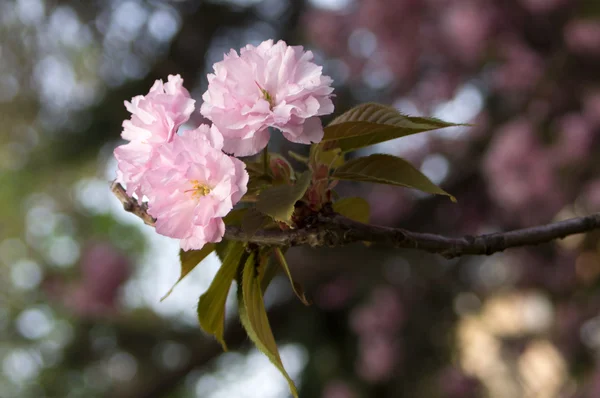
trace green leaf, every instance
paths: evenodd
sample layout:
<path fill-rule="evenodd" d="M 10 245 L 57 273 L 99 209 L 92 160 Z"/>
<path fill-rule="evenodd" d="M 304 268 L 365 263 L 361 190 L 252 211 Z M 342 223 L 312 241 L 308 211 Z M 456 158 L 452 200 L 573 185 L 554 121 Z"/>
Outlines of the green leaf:
<path fill-rule="evenodd" d="M 436 118 L 416 117 L 404 115 L 393 107 L 374 103 L 365 103 L 351 109 L 333 120 L 324 130 L 324 136 L 322 141 L 327 149 L 339 148 L 344 152 L 355 150 L 367 146 L 405 136 L 432 130 L 448 127 L 462 125 L 442 121 Z"/>
<path fill-rule="evenodd" d="M 218 257 L 221 262 L 221 264 L 224 260 L 228 251 L 229 251 L 230 247 L 236 244 L 242 245 L 242 243 L 238 242 L 222 240 L 221 242 L 217 243 L 216 244 L 216 249 L 215 251 Z"/>
<path fill-rule="evenodd" d="M 239 209 L 235 209 L 230 211 L 223 219 L 224 222 L 226 226 L 240 226 L 248 210 L 248 208 L 241 208 Z"/>
<path fill-rule="evenodd" d="M 251 177 L 247 185 L 247 192 L 241 200 L 244 201 L 248 201 L 247 198 L 257 194 L 264 189 L 273 184 L 270 177 L 259 177 L 253 178 Z"/>
<path fill-rule="evenodd" d="M 243 232 L 247 234 L 249 238 L 253 237 L 255 233 L 265 225 L 270 219 L 262 213 L 254 208 L 250 208 L 242 221 L 241 227 Z"/>
<path fill-rule="evenodd" d="M 276 247 L 274 250 L 274 253 L 279 263 L 285 272 L 288 277 L 293 290 L 296 295 L 301 302 L 309 307 L 310 303 L 306 297 L 303 289 L 301 285 L 294 281 L 290 270 L 284 255 L 280 248 Z"/>
<path fill-rule="evenodd" d="M 247 197 L 256 195 L 259 192 L 266 187 L 271 185 L 272 181 L 272 177 L 266 173 L 265 166 L 261 157 L 257 160 L 253 161 L 245 161 L 246 166 L 246 170 L 249 175 L 249 180 L 247 186 L 247 192 L 242 199 L 243 202 Z"/>
<path fill-rule="evenodd" d="M 263 161 L 263 159 L 259 157 L 251 160 L 250 159 L 243 161 L 246 165 L 246 169 L 250 176 L 250 177 L 255 176 L 263 176 L 265 171 Z"/>
<path fill-rule="evenodd" d="M 311 173 L 307 171 L 299 177 L 294 185 L 281 185 L 268 188 L 262 191 L 259 195 L 256 205 L 256 209 L 278 221 L 290 223 L 294 208 L 295 203 L 303 197 L 311 181 Z"/>
<path fill-rule="evenodd" d="M 416 189 L 433 194 L 447 195 L 453 202 L 457 201 L 454 197 L 438 187 L 423 174 L 408 162 L 405 160 L 391 155 L 381 154 L 375 154 L 367 157 L 356 158 L 346 163 L 334 171 L 331 177 L 334 179 L 356 181 L 369 182 L 407 187 Z"/>
<path fill-rule="evenodd" d="M 200 297 L 197 309 L 198 318 L 201 326 L 206 332 L 212 334 L 221 344 L 226 351 L 227 349 L 224 339 L 225 305 L 228 293 L 232 283 L 237 273 L 238 267 L 245 258 L 247 254 L 243 245 L 239 244 L 229 246 L 224 260 L 220 268 L 207 291 Z"/>
<path fill-rule="evenodd" d="M 370 209 L 369 203 L 365 199 L 357 197 L 350 197 L 348 198 L 343 198 L 333 203 L 333 207 L 334 211 L 352 220 L 364 223 L 369 223 Z"/>
<path fill-rule="evenodd" d="M 216 246 L 214 243 L 209 243 L 204 245 L 202 249 L 196 250 L 186 251 L 180 250 L 180 254 L 181 270 L 180 277 L 170 290 L 162 297 L 160 301 L 164 300 L 169 296 L 180 281 L 186 276 L 202 261 L 211 253 L 215 250 Z"/>
<path fill-rule="evenodd" d="M 273 279 L 276 275 L 279 270 L 279 265 L 272 261 L 272 257 L 273 249 L 267 246 L 264 246 L 259 249 L 258 254 L 258 259 L 254 260 L 259 262 L 258 266 L 260 270 L 260 278 L 261 290 L 264 295 L 270 284 Z M 241 286 L 241 274 L 244 270 L 240 270 L 238 275 L 240 276 L 238 281 Z"/>
<path fill-rule="evenodd" d="M 264 261 L 264 270 L 261 276 L 261 288 L 263 296 L 273 279 L 277 274 L 280 268 L 278 264 L 271 260 L 270 251 L 265 259 L 261 259 L 261 261 Z"/>
<path fill-rule="evenodd" d="M 244 244 L 243 242 L 223 240 L 220 242 L 216 243 L 216 247 L 215 252 L 222 264 L 224 262 L 226 257 L 229 252 L 234 246 L 238 246 L 242 248 L 244 248 Z"/>
<path fill-rule="evenodd" d="M 292 380 L 285 370 L 279 354 L 278 349 L 267 316 L 264 304 L 261 287 L 260 276 L 261 268 L 257 267 L 255 254 L 253 252 L 248 258 L 244 267 L 241 287 L 238 291 L 238 302 L 239 314 L 241 322 L 247 332 L 249 337 L 260 351 L 265 354 L 287 380 L 292 394 L 295 398 L 298 398 L 298 392 Z"/>

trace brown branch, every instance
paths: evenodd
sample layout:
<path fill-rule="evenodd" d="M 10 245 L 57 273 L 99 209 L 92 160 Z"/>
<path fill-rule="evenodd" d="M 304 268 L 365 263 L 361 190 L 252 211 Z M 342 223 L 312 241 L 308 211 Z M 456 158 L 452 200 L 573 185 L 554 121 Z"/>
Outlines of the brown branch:
<path fill-rule="evenodd" d="M 359 223 L 338 214 L 330 216 L 319 216 L 314 225 L 305 228 L 293 230 L 260 230 L 249 236 L 240 227 L 228 226 L 225 235 L 225 239 L 255 243 L 259 245 L 284 246 L 292 246 L 309 245 L 314 247 L 321 246 L 341 246 L 356 242 L 367 242 L 387 244 L 400 248 L 410 248 L 439 254 L 447 258 L 452 258 L 464 255 L 489 255 L 514 247 L 538 245 L 568 236 L 600 229 L 600 213 L 590 215 L 544 225 L 504 232 L 475 236 L 465 236 L 461 238 L 452 238 L 434 234 L 414 232 L 402 229 Z M 144 206 L 128 196 L 120 185 L 113 183 L 113 191 L 122 202 L 125 209 L 139 216 L 147 225 L 154 225 L 154 219 L 147 214 Z"/>
<path fill-rule="evenodd" d="M 137 216 L 143 220 L 145 224 L 150 226 L 154 226 L 156 220 L 151 216 L 147 212 L 147 207 L 145 204 L 141 204 L 135 199 L 130 197 L 125 190 L 122 185 L 114 181 L 111 185 L 111 190 L 123 205 L 124 210 L 133 214 Z"/>

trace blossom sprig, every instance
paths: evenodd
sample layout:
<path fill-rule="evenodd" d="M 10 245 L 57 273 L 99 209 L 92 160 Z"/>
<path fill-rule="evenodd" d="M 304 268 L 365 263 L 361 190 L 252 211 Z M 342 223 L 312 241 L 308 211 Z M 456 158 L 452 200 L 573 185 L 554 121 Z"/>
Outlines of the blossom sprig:
<path fill-rule="evenodd" d="M 275 43 L 270 39 L 256 47 L 248 45 L 238 54 L 233 50 L 214 66 L 215 73 L 208 76 L 209 84 L 201 109 L 202 114 L 214 122 L 212 126 L 204 125 L 178 136 L 177 131 L 190 117 L 195 108 L 195 102 L 183 86 L 183 79 L 179 76 L 169 76 L 167 84 L 158 79 L 146 96 L 137 96 L 125 104 L 132 117 L 123 123 L 122 137 L 130 142 L 115 149 L 118 166 L 117 180 L 125 184 L 129 193 L 148 198 L 149 213 L 157 219 L 156 228 L 158 233 L 181 240 L 181 247 L 186 250 L 200 249 L 208 242 L 220 242 L 225 228 L 222 220 L 247 191 L 248 176 L 243 162 L 226 155 L 222 151 L 239 156 L 253 155 L 265 148 L 269 140 L 269 127 L 277 127 L 286 138 L 294 142 L 307 144 L 320 141 L 323 136 L 323 127 L 318 117 L 333 112 L 331 79 L 321 74 L 322 68 L 312 62 L 313 53 L 303 51 L 302 47 L 292 47 L 281 41 Z"/>
<path fill-rule="evenodd" d="M 166 84 L 159 79 L 145 96 L 137 96 L 124 104 L 132 116 L 123 123 L 122 137 L 129 142 L 116 148 L 114 153 L 118 163 L 117 182 L 126 185 L 128 197 L 157 233 L 180 240 L 182 269 L 180 280 L 214 250 L 219 254 L 222 264 L 210 287 L 199 299 L 198 316 L 201 327 L 222 343 L 224 348 L 225 304 L 233 280 L 238 282 L 238 307 L 240 320 L 254 343 L 286 377 L 293 395 L 297 397 L 296 387 L 284 369 L 265 311 L 263 293 L 273 276 L 271 260 L 289 277 L 293 289 L 302 302 L 309 303 L 300 286 L 294 282 L 284 256 L 286 247 L 250 242 L 259 230 L 282 232 L 309 228 L 324 215 L 340 214 L 356 222 L 367 223 L 369 218 L 369 204 L 362 198 L 339 198 L 334 189 L 341 180 L 385 184 L 418 189 L 425 192 L 450 196 L 405 160 L 390 155 L 376 154 L 346 161 L 345 154 L 366 146 L 409 135 L 454 125 L 436 119 L 405 116 L 392 107 L 378 104 L 362 104 L 344 113 L 323 128 L 320 117 L 334 112 L 332 79 L 322 74 L 322 67 L 313 62 L 313 54 L 301 47 L 268 40 L 256 46 L 248 45 L 237 52 L 232 50 L 213 66 L 214 73 L 208 75 L 208 87 L 198 111 L 213 124 L 183 128 L 197 108 L 179 75 L 169 76 Z M 305 164 L 299 171 L 281 154 L 270 153 L 265 149 L 273 134 L 280 134 L 290 142 L 311 145 L 308 156 L 292 153 L 291 157 Z M 248 240 L 223 239 L 230 227 L 241 229 Z M 327 235 L 316 229 L 319 239 L 310 241 L 325 242 Z M 257 159 L 237 159 L 262 152 Z"/>

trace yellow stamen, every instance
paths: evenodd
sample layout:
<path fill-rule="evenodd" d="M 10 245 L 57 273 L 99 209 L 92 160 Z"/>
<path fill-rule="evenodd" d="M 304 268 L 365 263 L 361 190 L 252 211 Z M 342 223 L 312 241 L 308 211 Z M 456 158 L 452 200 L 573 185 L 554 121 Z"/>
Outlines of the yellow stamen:
<path fill-rule="evenodd" d="M 205 184 L 201 183 L 197 180 L 194 180 L 190 181 L 193 187 L 192 189 L 184 191 L 187 193 L 188 192 L 192 192 L 192 197 L 195 198 L 199 198 L 207 195 L 211 192 L 211 188 Z"/>
<path fill-rule="evenodd" d="M 264 99 L 268 101 L 271 109 L 273 108 L 274 104 L 274 99 L 269 92 L 263 89 L 261 89 Z"/>
<path fill-rule="evenodd" d="M 266 100 L 269 104 L 270 105 L 270 109 L 273 109 L 274 105 L 275 98 L 265 89 L 264 89 L 256 82 L 255 82 L 259 89 L 262 95 L 262 98 Z"/>

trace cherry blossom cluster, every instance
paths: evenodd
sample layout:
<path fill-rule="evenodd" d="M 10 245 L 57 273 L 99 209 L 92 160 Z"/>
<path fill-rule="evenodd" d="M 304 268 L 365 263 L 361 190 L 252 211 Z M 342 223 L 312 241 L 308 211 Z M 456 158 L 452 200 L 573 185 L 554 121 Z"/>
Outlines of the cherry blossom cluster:
<path fill-rule="evenodd" d="M 212 125 L 203 124 L 193 129 L 179 129 L 189 121 L 196 107 L 180 76 L 169 76 L 167 83 L 157 80 L 147 95 L 135 97 L 124 105 L 132 116 L 123 123 L 122 138 L 130 142 L 116 148 L 114 153 L 118 163 L 117 181 L 126 185 L 128 194 L 147 199 L 148 213 L 156 219 L 156 231 L 160 234 L 179 239 L 183 250 L 199 249 L 208 242 L 219 242 L 224 234 L 225 226 L 222 218 L 230 212 L 246 192 L 249 178 L 244 162 L 226 153 L 236 156 L 248 156 L 257 154 L 267 146 L 270 136 L 269 128 L 278 129 L 289 141 L 305 144 L 319 142 L 323 136 L 323 128 L 319 116 L 333 113 L 331 78 L 322 75 L 322 68 L 312 62 L 314 54 L 299 47 L 288 46 L 285 42 L 268 40 L 256 47 L 248 45 L 238 53 L 233 50 L 214 66 L 214 73 L 208 76 L 209 83 L 200 111 L 203 116 L 212 121 Z"/>

